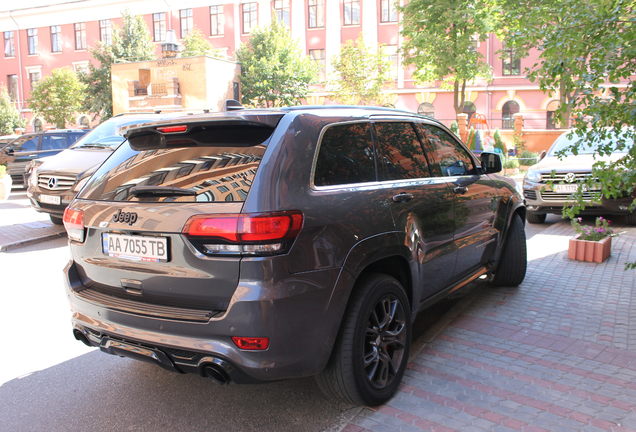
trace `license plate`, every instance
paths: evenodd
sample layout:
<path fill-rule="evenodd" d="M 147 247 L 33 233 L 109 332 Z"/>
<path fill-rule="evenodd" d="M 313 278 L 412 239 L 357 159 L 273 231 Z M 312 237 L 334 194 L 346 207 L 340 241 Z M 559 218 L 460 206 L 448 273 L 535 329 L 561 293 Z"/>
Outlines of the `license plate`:
<path fill-rule="evenodd" d="M 40 202 L 48 204 L 59 205 L 61 204 L 61 198 L 60 196 L 42 195 L 44 194 L 40 195 Z"/>
<path fill-rule="evenodd" d="M 571 193 L 569 194 L 575 193 L 578 189 L 578 185 L 576 184 L 570 184 L 566 185 L 555 185 L 553 186 L 554 190 L 554 192 L 559 193 Z"/>
<path fill-rule="evenodd" d="M 167 238 L 165 237 L 139 236 L 104 233 L 102 236 L 102 247 L 104 254 L 113 257 L 122 258 L 135 261 L 152 262 L 164 262 L 168 261 Z"/>

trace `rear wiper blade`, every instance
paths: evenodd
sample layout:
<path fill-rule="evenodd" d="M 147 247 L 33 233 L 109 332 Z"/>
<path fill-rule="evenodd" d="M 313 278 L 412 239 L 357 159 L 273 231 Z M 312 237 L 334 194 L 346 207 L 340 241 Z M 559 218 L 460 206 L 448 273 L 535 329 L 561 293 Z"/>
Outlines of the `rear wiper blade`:
<path fill-rule="evenodd" d="M 164 186 L 133 186 L 129 191 L 130 194 L 136 196 L 191 196 L 196 195 L 196 191 L 189 189 L 185 189 L 176 187 Z"/>

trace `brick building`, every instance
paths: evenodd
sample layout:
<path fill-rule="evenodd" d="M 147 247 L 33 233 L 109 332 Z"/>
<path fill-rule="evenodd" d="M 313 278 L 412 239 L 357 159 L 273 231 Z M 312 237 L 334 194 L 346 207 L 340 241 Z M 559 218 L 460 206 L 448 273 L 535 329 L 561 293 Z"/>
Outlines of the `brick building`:
<path fill-rule="evenodd" d="M 363 36 L 367 46 L 383 45 L 387 56 L 394 66 L 394 81 L 386 88 L 394 107 L 432 115 L 448 124 L 456 117 L 452 105 L 452 91 L 422 86 L 415 82 L 409 68 L 402 67 L 400 25 L 400 15 L 395 8 L 396 0 L 144 0 L 31 0 L 25 8 L 5 2 L 0 8 L 0 29 L 4 49 L 0 56 L 0 85 L 6 86 L 13 100 L 29 121 L 28 131 L 41 126 L 41 120 L 32 118 L 27 102 L 34 83 L 58 67 L 86 68 L 91 58 L 88 49 L 99 41 L 109 43 L 113 27 L 121 24 L 121 12 L 126 10 L 133 14 L 143 16 L 159 52 L 168 30 L 174 30 L 180 39 L 197 27 L 207 38 L 211 44 L 231 59 L 239 45 L 246 41 L 255 27 L 267 25 L 275 15 L 289 27 L 292 35 L 308 55 L 319 64 L 322 78 L 333 76 L 332 57 L 339 54 L 343 42 Z M 478 80 L 468 86 L 465 112 L 483 114 L 490 128 L 513 129 L 512 115 L 517 112 L 523 113 L 526 129 L 553 129 L 552 113 L 558 106 L 557 96 L 543 93 L 523 75 L 524 68 L 534 62 L 536 55 L 518 60 L 510 50 L 502 50 L 502 42 L 492 36 L 476 46 L 493 69 L 490 80 Z M 329 93 L 317 85 L 314 92 L 307 102 L 313 104 L 329 103 Z M 80 113 L 75 123 L 82 124 L 90 120 L 89 115 Z"/>

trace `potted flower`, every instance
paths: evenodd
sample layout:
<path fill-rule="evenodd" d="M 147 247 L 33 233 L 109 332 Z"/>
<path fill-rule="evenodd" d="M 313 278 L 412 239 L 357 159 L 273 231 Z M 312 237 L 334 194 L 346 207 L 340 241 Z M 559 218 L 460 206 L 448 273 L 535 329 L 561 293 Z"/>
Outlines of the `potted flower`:
<path fill-rule="evenodd" d="M 11 177 L 7 172 L 6 165 L 0 165 L 0 201 L 4 201 L 9 197 L 11 190 L 12 185 L 12 181 Z"/>
<path fill-rule="evenodd" d="M 571 223 L 578 235 L 569 241 L 568 257 L 574 260 L 600 263 L 606 260 L 611 254 L 611 242 L 612 238 L 615 234 L 610 227 L 610 221 L 601 216 L 597 218 L 594 226 L 581 225 L 582 220 L 580 217 L 573 219 Z"/>

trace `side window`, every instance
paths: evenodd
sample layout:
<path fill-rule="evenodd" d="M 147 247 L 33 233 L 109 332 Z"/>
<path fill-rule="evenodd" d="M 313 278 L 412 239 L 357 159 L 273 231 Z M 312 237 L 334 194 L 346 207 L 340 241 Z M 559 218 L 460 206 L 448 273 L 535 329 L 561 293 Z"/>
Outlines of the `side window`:
<path fill-rule="evenodd" d="M 369 123 L 355 123 L 329 127 L 324 134 L 321 143 L 315 171 L 314 182 L 315 186 L 323 186 L 349 184 L 376 181 L 373 147 Z"/>
<path fill-rule="evenodd" d="M 17 149 L 15 150 L 20 152 L 35 151 L 37 150 L 37 145 L 39 137 L 40 136 L 34 136 L 21 144 Z"/>
<path fill-rule="evenodd" d="M 412 124 L 407 122 L 376 122 L 374 126 L 377 139 L 378 156 L 380 172 L 383 180 L 393 180 L 422 178 L 431 176 L 428 166 L 427 160 L 423 152 L 422 146 L 414 129 Z"/>
<path fill-rule="evenodd" d="M 46 134 L 43 136 L 41 150 L 53 150 L 66 149 L 68 146 L 68 139 L 67 135 L 59 134 Z"/>
<path fill-rule="evenodd" d="M 435 126 L 426 124 L 417 124 L 416 127 L 422 138 L 427 152 L 432 158 L 432 170 L 435 176 L 455 176 L 472 174 L 475 172 L 473 161 L 464 148 L 445 131 Z"/>

